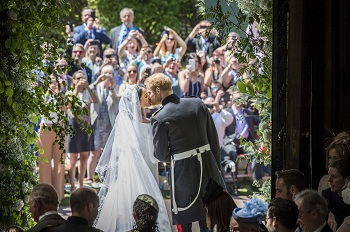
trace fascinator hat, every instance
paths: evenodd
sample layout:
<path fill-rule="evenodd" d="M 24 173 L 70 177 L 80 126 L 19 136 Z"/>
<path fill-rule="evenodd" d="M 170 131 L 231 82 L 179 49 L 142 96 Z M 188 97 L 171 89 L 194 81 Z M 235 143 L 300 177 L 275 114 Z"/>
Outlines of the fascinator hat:
<path fill-rule="evenodd" d="M 205 192 L 202 198 L 203 204 L 205 205 L 221 196 L 223 192 L 223 187 L 217 184 L 217 182 L 213 179 L 211 177 L 206 187 Z"/>
<path fill-rule="evenodd" d="M 155 208 L 158 213 L 159 211 L 159 207 L 156 201 L 152 196 L 146 194 L 142 194 L 138 196 L 137 199 L 138 200 L 140 200 L 150 205 L 154 208 Z"/>
<path fill-rule="evenodd" d="M 343 145 L 347 146 L 348 150 L 350 150 L 349 148 L 350 142 L 350 135 L 346 132 L 342 132 L 338 134 L 332 139 L 332 140 L 330 144 L 327 146 L 326 150 L 328 150 L 335 146 L 336 145 Z"/>
<path fill-rule="evenodd" d="M 265 219 L 268 208 L 268 204 L 259 198 L 258 195 L 254 195 L 252 199 L 249 201 L 244 202 L 244 206 L 241 208 L 237 208 L 233 210 L 232 215 L 237 222 L 248 223 L 260 223 Z"/>

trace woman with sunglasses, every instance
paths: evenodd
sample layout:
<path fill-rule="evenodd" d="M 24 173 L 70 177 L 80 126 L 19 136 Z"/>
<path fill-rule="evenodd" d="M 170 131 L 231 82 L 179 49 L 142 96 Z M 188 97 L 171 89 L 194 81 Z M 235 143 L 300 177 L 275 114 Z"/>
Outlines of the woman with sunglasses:
<path fill-rule="evenodd" d="M 75 171 L 76 165 L 78 158 L 79 153 L 80 155 L 80 161 L 78 179 L 78 187 L 83 186 L 83 181 L 87 168 L 87 161 L 89 152 L 95 150 L 94 148 L 93 135 L 89 135 L 86 131 L 82 129 L 82 122 L 87 122 L 90 127 L 90 114 L 82 115 L 82 121 L 78 121 L 77 117 L 74 114 L 74 110 L 78 110 L 76 106 L 69 106 L 68 109 L 68 119 L 71 126 L 75 129 L 76 132 L 75 136 L 71 135 L 67 137 L 67 153 L 70 153 L 70 162 L 69 167 L 70 173 L 69 173 L 71 188 L 71 192 L 76 188 L 74 181 L 76 172 Z M 66 95 L 69 100 L 73 100 L 72 95 L 76 96 L 80 103 L 82 108 L 89 110 L 90 104 L 98 102 L 98 99 L 94 92 L 91 89 L 82 70 L 78 70 L 72 77 L 72 82 L 71 87 L 74 91 L 67 91 Z M 93 85 L 97 84 L 97 83 L 101 78 L 99 77 L 97 81 Z"/>
<path fill-rule="evenodd" d="M 185 53 L 187 49 L 187 46 L 183 39 L 172 29 L 168 27 L 166 27 L 164 32 L 161 34 L 163 34 L 162 38 L 158 44 L 153 54 L 153 56 L 159 56 L 161 59 L 162 64 L 164 65 L 168 57 L 173 56 L 180 61 L 182 57 Z M 179 43 L 180 47 L 181 48 L 177 48 L 177 43 Z"/>
<path fill-rule="evenodd" d="M 137 66 L 134 64 L 128 64 L 126 68 L 126 70 L 123 83 L 119 88 L 118 96 L 122 96 L 124 91 L 128 85 L 133 85 L 137 84 L 138 80 L 139 72 Z"/>

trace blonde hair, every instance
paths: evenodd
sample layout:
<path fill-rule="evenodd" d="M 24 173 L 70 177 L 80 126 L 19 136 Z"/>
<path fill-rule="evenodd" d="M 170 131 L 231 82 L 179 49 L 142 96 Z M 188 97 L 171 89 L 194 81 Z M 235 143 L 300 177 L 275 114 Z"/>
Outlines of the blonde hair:
<path fill-rule="evenodd" d="M 172 91 L 172 83 L 169 77 L 168 77 L 162 73 L 156 73 L 146 79 L 145 84 L 147 87 L 147 89 L 152 90 L 150 91 L 155 92 L 157 87 L 161 90 L 164 91 Z"/>
<path fill-rule="evenodd" d="M 113 66 L 109 65 L 107 65 L 103 67 L 101 71 L 101 74 L 107 71 L 108 71 L 113 74 L 113 78 L 114 76 L 114 70 Z"/>

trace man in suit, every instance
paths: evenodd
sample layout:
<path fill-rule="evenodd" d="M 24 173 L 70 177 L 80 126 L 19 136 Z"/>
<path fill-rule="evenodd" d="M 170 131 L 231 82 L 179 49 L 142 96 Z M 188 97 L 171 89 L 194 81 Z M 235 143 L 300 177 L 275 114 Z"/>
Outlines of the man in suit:
<path fill-rule="evenodd" d="M 269 232 L 293 232 L 295 228 L 299 213 L 299 211 L 297 205 L 291 200 L 284 199 L 278 198 L 280 199 L 274 199 L 270 202 L 268 207 L 268 211 L 266 215 L 266 227 Z"/>
<path fill-rule="evenodd" d="M 304 175 L 301 171 L 294 169 L 287 169 L 289 170 L 280 171 L 276 171 L 276 178 L 275 191 L 276 189 L 275 197 L 277 198 L 281 198 L 285 199 L 292 200 L 295 195 L 300 192 L 306 188 L 306 179 Z"/>
<path fill-rule="evenodd" d="M 221 46 L 221 40 L 217 35 L 217 31 L 213 28 L 209 34 L 207 34 L 207 29 L 210 25 L 210 22 L 206 21 L 207 20 L 203 20 L 197 24 L 186 39 L 185 42 L 189 51 L 193 52 L 202 51 L 206 53 L 209 58 L 212 57 L 213 52 L 218 48 Z"/>
<path fill-rule="evenodd" d="M 32 191 L 30 195 L 29 206 L 30 204 L 30 211 L 34 220 L 37 224 L 35 226 L 28 230 L 28 232 L 38 232 L 48 227 L 57 226 L 62 224 L 66 221 L 58 214 L 57 210 L 59 202 L 57 193 L 55 189 L 51 184 L 42 183 L 35 186 Z"/>
<path fill-rule="evenodd" d="M 242 95 L 239 90 L 235 90 L 231 92 L 230 101 L 237 100 L 231 107 L 225 109 L 232 114 L 234 118 L 233 122 L 228 126 L 226 127 L 223 146 L 222 149 L 222 156 L 221 158 L 223 167 L 227 166 L 227 163 L 233 161 L 236 165 L 236 173 L 231 172 L 234 182 L 234 189 L 236 194 L 237 186 L 236 178 L 234 174 L 237 174 L 238 167 L 237 162 L 237 155 L 246 153 L 240 143 L 240 139 L 254 142 L 258 138 L 257 134 L 256 129 L 260 122 L 260 118 L 251 111 L 244 107 L 243 101 L 238 100 Z M 260 179 L 263 175 L 263 164 L 258 164 L 254 163 L 254 167 L 253 172 L 254 179 Z"/>
<path fill-rule="evenodd" d="M 213 120 L 207 108 L 199 98 L 180 98 L 172 92 L 172 83 L 169 77 L 160 72 L 147 78 L 145 82 L 151 104 L 155 105 L 160 104 L 163 106 L 160 110 L 156 111 L 151 119 L 153 133 L 154 155 L 156 158 L 164 162 L 171 162 L 171 182 L 172 212 L 173 224 L 181 224 L 183 232 L 191 231 L 192 222 L 199 221 L 201 231 L 208 231 L 205 223 L 206 211 L 202 204 L 201 199 L 205 191 L 205 187 L 211 178 L 225 188 L 224 183 L 219 170 L 220 158 L 220 147 L 216 130 Z"/>
<path fill-rule="evenodd" d="M 298 223 L 300 227 L 303 232 L 312 232 L 316 231 L 323 232 L 330 232 L 334 231 L 330 228 L 325 219 L 328 212 L 327 202 L 316 190 L 306 189 L 297 194 L 294 198 L 294 201 L 298 207 L 299 213 L 298 219 Z"/>
<path fill-rule="evenodd" d="M 74 63 L 70 64 L 71 68 L 68 72 L 68 75 L 73 76 L 76 71 L 81 70 L 83 71 L 85 76 L 86 76 L 88 82 L 90 85 L 93 81 L 92 70 L 84 65 L 82 65 L 82 61 L 85 55 L 85 50 L 83 45 L 78 43 L 79 44 L 74 44 L 72 52 L 72 58 L 73 62 Z"/>
<path fill-rule="evenodd" d="M 90 188 L 86 187 L 81 187 L 72 192 L 70 199 L 70 204 L 72 212 L 72 216 L 68 217 L 65 223 L 61 225 L 56 227 L 52 227 L 47 230 L 49 232 L 73 232 L 84 231 L 98 232 L 102 231 L 96 228 L 92 227 L 93 223 L 96 218 L 98 214 L 99 200 L 98 196 L 94 190 Z"/>
<path fill-rule="evenodd" d="M 141 32 L 143 35 L 143 31 L 137 28 L 133 25 L 134 17 L 134 13 L 132 9 L 130 8 L 123 8 L 120 12 L 120 17 L 122 24 L 118 26 L 111 29 L 110 34 L 111 42 L 109 46 L 109 47 L 114 49 L 117 53 L 118 52 L 118 48 L 123 41 L 128 37 L 130 31 L 133 30 L 137 30 Z"/>
<path fill-rule="evenodd" d="M 86 7 L 84 7 L 81 13 L 81 18 L 83 22 L 84 23 L 78 26 L 74 27 L 74 34 L 80 34 L 82 30 L 83 31 L 86 26 L 87 19 L 88 20 L 91 16 L 91 12 L 92 10 L 90 8 Z"/>

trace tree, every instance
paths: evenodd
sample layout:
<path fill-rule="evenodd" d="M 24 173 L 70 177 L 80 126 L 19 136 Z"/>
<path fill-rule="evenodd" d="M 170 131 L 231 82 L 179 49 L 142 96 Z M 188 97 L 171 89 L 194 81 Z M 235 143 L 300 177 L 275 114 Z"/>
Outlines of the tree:
<path fill-rule="evenodd" d="M 75 99 L 71 101 L 57 96 L 57 104 L 45 104 L 43 96 L 49 89 L 49 75 L 54 72 L 54 65 L 44 65 L 43 60 L 56 60 L 60 54 L 58 50 L 59 45 L 63 40 L 57 36 L 65 29 L 62 20 L 71 13 L 76 12 L 81 6 L 75 4 L 75 1 L 61 0 L 31 0 L 9 1 L 5 0 L 0 2 L 0 52 L 2 56 L 0 63 L 0 171 L 0 229 L 8 225 L 14 224 L 27 228 L 33 225 L 33 221 L 30 216 L 28 203 L 31 187 L 37 182 L 36 169 L 36 158 L 35 153 L 38 149 L 34 144 L 37 137 L 34 127 L 38 120 L 39 115 L 49 116 L 52 111 L 60 112 L 59 108 L 64 105 L 73 104 Z M 66 126 L 53 125 L 52 129 L 59 135 L 58 142 L 62 147 L 66 132 L 73 132 Z M 42 84 L 37 86 L 32 85 L 37 79 L 39 73 L 43 73 Z M 62 112 L 58 116 L 63 122 L 67 122 Z"/>
<path fill-rule="evenodd" d="M 113 28 L 121 24 L 119 13 L 124 7 L 133 8 L 135 15 L 134 25 L 144 30 L 144 34 L 147 41 L 150 45 L 155 45 L 161 39 L 160 35 L 163 30 L 165 25 L 173 29 L 184 39 L 186 38 L 193 26 L 198 23 L 196 16 L 197 9 L 196 6 L 197 1 L 195 0 L 162 1 L 152 0 L 140 0 L 136 1 L 124 0 L 117 1 L 99 0 L 89 0 L 89 6 L 96 9 L 102 25 L 109 31 Z"/>
<path fill-rule="evenodd" d="M 255 106 L 259 111 L 261 119 L 258 132 L 259 138 L 255 143 L 249 142 L 244 143 L 245 150 L 251 155 L 249 160 L 256 159 L 259 163 L 270 164 L 271 160 L 271 136 L 272 88 L 272 0 L 228 0 L 222 1 L 218 0 L 212 5 L 206 5 L 204 1 L 199 2 L 199 6 L 205 9 L 201 13 L 202 16 L 213 22 L 212 26 L 218 30 L 220 35 L 224 38 L 231 30 L 244 35 L 240 40 L 237 57 L 242 66 L 240 70 L 241 79 L 237 83 L 237 87 L 243 94 L 243 100 L 245 101 L 249 98 L 255 101 Z M 263 193 L 266 200 L 270 200 L 270 181 L 264 182 Z M 258 36 L 254 35 L 252 27 L 247 31 L 246 24 L 251 25 L 255 24 L 258 32 Z M 221 3 L 229 5 L 229 9 L 225 12 Z M 238 4 L 238 11 L 233 10 L 233 4 Z M 235 20 L 230 20 L 233 14 Z M 233 46 L 228 43 L 228 47 Z"/>

